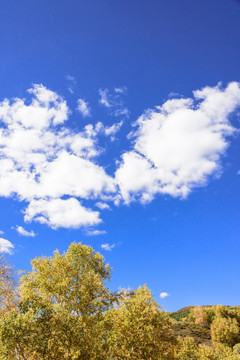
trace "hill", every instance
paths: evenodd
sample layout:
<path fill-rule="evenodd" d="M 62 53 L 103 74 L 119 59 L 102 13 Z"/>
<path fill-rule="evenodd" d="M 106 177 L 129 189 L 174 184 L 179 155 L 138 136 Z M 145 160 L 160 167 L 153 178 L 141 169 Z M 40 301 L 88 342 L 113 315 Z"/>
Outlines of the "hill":
<path fill-rule="evenodd" d="M 197 306 L 187 306 L 182 308 L 175 312 L 169 312 L 168 314 L 173 320 L 173 328 L 175 336 L 179 336 L 183 338 L 190 337 L 194 338 L 197 345 L 202 344 L 212 346 L 211 337 L 210 326 L 203 325 L 199 324 L 195 324 L 192 320 L 191 315 L 191 310 Z M 230 310 L 239 309 L 240 306 L 223 306 Z M 200 307 L 206 308 L 217 307 L 214 305 L 204 305 Z"/>

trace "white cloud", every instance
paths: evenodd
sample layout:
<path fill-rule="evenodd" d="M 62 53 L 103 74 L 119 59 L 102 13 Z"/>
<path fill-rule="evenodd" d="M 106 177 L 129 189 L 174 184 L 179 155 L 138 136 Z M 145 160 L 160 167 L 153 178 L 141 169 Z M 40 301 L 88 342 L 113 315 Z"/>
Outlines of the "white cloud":
<path fill-rule="evenodd" d="M 7 197 L 13 196 L 21 201 L 23 200 L 29 203 L 25 217 L 28 221 L 35 220 L 45 223 L 54 228 L 62 226 L 67 227 L 76 227 L 96 224 L 100 222 L 99 213 L 86 208 L 75 198 L 86 199 L 100 199 L 115 192 L 114 179 L 106 174 L 105 170 L 96 164 L 92 159 L 97 157 L 100 152 L 97 145 L 96 137 L 99 131 L 99 123 L 94 127 L 90 125 L 85 126 L 82 131 L 77 133 L 67 129 L 64 125 L 70 113 L 65 100 L 57 94 L 40 85 L 35 85 L 29 91 L 31 98 L 27 105 L 23 99 L 15 99 L 11 101 L 7 99 L 0 103 L 0 196 Z M 65 211 L 71 203 L 73 207 L 71 220 L 67 215 Z M 63 197 L 72 198 L 64 201 Z M 60 209 L 55 209 L 58 204 Z"/>
<path fill-rule="evenodd" d="M 0 238 L 0 253 L 5 253 L 12 254 L 13 252 L 14 246 L 9 240 L 2 238 Z"/>
<path fill-rule="evenodd" d="M 88 103 L 83 99 L 78 99 L 78 104 L 77 108 L 80 113 L 81 113 L 83 117 L 87 117 L 91 116 L 91 110 Z"/>
<path fill-rule="evenodd" d="M 4 234 L 4 231 L 0 230 L 0 235 Z"/>
<path fill-rule="evenodd" d="M 102 192 L 110 192 L 114 191 L 114 187 L 112 179 L 106 175 L 105 171 L 99 166 L 95 164 L 91 161 L 71 154 L 65 151 L 59 152 L 58 158 L 54 161 L 49 163 L 42 172 L 39 181 L 38 195 L 42 197 L 50 196 L 55 198 L 65 195 L 80 197 L 86 199 L 101 197 Z"/>
<path fill-rule="evenodd" d="M 104 130 L 106 136 L 110 136 L 111 141 L 114 141 L 115 140 L 115 136 L 118 131 L 119 133 L 119 131 L 121 128 L 123 124 L 123 121 L 118 122 L 120 123 L 116 123 L 109 127 L 105 127 Z"/>
<path fill-rule="evenodd" d="M 89 236 L 93 236 L 102 235 L 106 234 L 106 231 L 104 230 L 89 230 L 85 233 Z"/>
<path fill-rule="evenodd" d="M 168 98 L 175 98 L 182 97 L 182 95 L 176 92 L 170 92 L 168 96 L 170 97 Z"/>
<path fill-rule="evenodd" d="M 40 223 L 48 225 L 54 229 L 61 227 L 70 228 L 78 228 L 81 226 L 90 226 L 99 224 L 102 221 L 99 217 L 99 212 L 93 211 L 82 206 L 78 200 L 74 198 L 70 198 L 66 200 L 61 199 L 53 199 L 43 200 L 43 199 L 31 201 L 25 212 L 24 220 L 28 222 L 33 220 Z"/>
<path fill-rule="evenodd" d="M 129 117 L 129 111 L 125 105 L 124 104 L 123 100 L 123 96 L 126 95 L 127 90 L 126 86 L 121 88 L 115 88 L 111 93 L 109 89 L 100 89 L 99 92 L 100 97 L 99 104 L 105 107 L 109 110 L 110 114 L 116 116 L 116 117 L 121 116 Z"/>
<path fill-rule="evenodd" d="M 118 87 L 114 88 L 115 93 L 126 94 L 127 92 L 127 87 L 123 86 L 124 87 Z"/>
<path fill-rule="evenodd" d="M 100 98 L 99 103 L 104 106 L 108 108 L 111 108 L 109 107 L 114 106 L 110 103 L 109 96 L 109 90 L 107 89 L 104 90 L 100 89 L 99 92 Z"/>
<path fill-rule="evenodd" d="M 186 197 L 194 187 L 204 186 L 212 175 L 218 175 L 221 169 L 221 157 L 225 152 L 229 144 L 228 137 L 234 134 L 236 130 L 229 122 L 228 117 L 240 104 L 240 83 L 232 82 L 223 90 L 220 85 L 212 88 L 208 87 L 194 92 L 194 99 L 173 99 L 166 101 L 163 105 L 148 111 L 139 118 L 135 124 L 136 129 L 130 134 L 134 139 L 132 150 L 124 153 L 119 167 L 116 172 L 116 177 L 123 200 L 127 203 L 138 199 L 142 202 L 151 201 L 157 193 L 168 194 L 175 197 Z"/>
<path fill-rule="evenodd" d="M 25 230 L 22 226 L 16 226 L 16 229 L 19 234 L 23 236 L 30 237 L 35 237 L 37 234 L 32 230 L 33 231 L 29 231 Z"/>
<path fill-rule="evenodd" d="M 110 251 L 117 245 L 115 244 L 110 245 L 109 243 L 108 243 L 103 243 L 105 244 L 101 244 L 101 248 L 106 251 Z"/>
<path fill-rule="evenodd" d="M 119 122 L 114 124 L 110 126 L 106 126 L 101 122 L 97 122 L 95 125 L 89 124 L 85 126 L 85 131 L 88 136 L 95 137 L 98 135 L 107 136 L 105 137 L 110 137 L 110 140 L 113 141 L 115 140 L 115 136 L 117 132 L 119 132 L 123 124 L 123 120 Z"/>
<path fill-rule="evenodd" d="M 164 299 L 165 298 L 171 295 L 166 292 L 161 292 L 160 294 L 160 298 Z"/>
<path fill-rule="evenodd" d="M 100 213 L 91 209 L 94 204 L 102 210 L 111 208 L 106 202 L 113 201 L 118 205 L 122 200 L 126 203 L 136 200 L 149 203 L 157 194 L 168 194 L 172 196 L 186 197 L 194 187 L 206 185 L 211 176 L 217 176 L 221 170 L 221 158 L 229 144 L 229 137 L 237 131 L 229 122 L 228 115 L 240 105 L 240 85 L 234 81 L 224 89 L 219 86 L 212 88 L 208 87 L 194 92 L 194 99 L 172 99 L 142 115 L 137 121 L 131 134 L 132 146 L 130 150 L 124 152 L 114 177 L 107 174 L 103 166 L 99 165 L 97 159 L 103 150 L 98 147 L 97 136 L 108 136 L 112 139 L 122 126 L 122 121 L 106 127 L 100 122 L 87 125 L 78 132 L 67 128 L 66 123 L 70 114 L 66 101 L 56 93 L 47 89 L 42 85 L 35 85 L 29 91 L 30 99 L 6 99 L 0 103 L 0 197 L 12 197 L 27 204 L 24 213 L 26 222 L 36 221 L 54 228 L 62 227 L 71 228 L 94 226 L 101 222 Z M 110 112 L 116 114 L 124 108 L 121 97 L 127 91 L 116 88 L 111 95 L 108 89 L 102 91 L 102 105 L 110 108 Z"/>
<path fill-rule="evenodd" d="M 106 203 L 102 202 L 98 202 L 94 205 L 97 206 L 99 209 L 104 210 L 106 209 L 109 210 L 112 208 Z"/>

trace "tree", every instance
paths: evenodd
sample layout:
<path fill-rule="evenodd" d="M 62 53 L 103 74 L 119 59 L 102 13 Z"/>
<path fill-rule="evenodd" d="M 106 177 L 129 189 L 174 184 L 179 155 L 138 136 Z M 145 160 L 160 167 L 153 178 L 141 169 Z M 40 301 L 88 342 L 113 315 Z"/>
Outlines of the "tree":
<path fill-rule="evenodd" d="M 0 359 L 5 359 L 5 350 L 6 350 L 1 331 L 3 322 L 6 316 L 15 311 L 17 304 L 17 297 L 15 285 L 14 273 L 13 268 L 9 265 L 4 257 L 0 254 Z"/>
<path fill-rule="evenodd" d="M 105 264 L 102 256 L 94 251 L 91 247 L 73 243 L 66 252 L 61 255 L 59 251 L 55 251 L 54 256 L 37 258 L 32 261 L 32 271 L 26 273 L 20 280 L 20 294 L 21 302 L 17 312 L 6 320 L 2 332 L 10 355 L 17 351 L 19 359 L 75 359 L 88 360 L 101 359 L 98 351 L 100 340 L 100 334 L 101 324 L 104 314 L 116 299 L 106 286 L 105 282 L 110 279 L 110 267 Z"/>
<path fill-rule="evenodd" d="M 11 307 L 13 306 L 16 293 L 15 292 L 15 287 L 14 272 L 12 268 L 7 262 L 5 258 L 1 255 L 0 256 L 0 316 Z"/>
<path fill-rule="evenodd" d="M 119 306 L 111 309 L 105 314 L 105 327 L 108 339 L 103 343 L 108 345 L 105 359 L 124 360 L 122 359 L 141 360 L 148 360 L 173 359 L 173 352 L 174 340 L 172 334 L 171 323 L 169 317 L 164 312 L 159 310 L 159 305 L 153 300 L 153 296 L 148 288 L 145 286 L 139 288 L 135 291 L 123 293 Z"/>
<path fill-rule="evenodd" d="M 207 316 L 205 310 L 203 306 L 196 306 L 198 307 L 194 307 L 193 311 L 195 320 L 195 324 L 202 325 L 202 326 L 206 326 L 208 325 L 208 321 Z"/>

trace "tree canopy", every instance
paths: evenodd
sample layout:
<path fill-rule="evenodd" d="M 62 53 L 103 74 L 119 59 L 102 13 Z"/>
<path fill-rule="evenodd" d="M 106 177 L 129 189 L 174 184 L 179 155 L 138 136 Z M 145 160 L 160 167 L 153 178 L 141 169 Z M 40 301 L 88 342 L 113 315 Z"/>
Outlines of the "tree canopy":
<path fill-rule="evenodd" d="M 165 312 L 161 308 L 146 285 L 139 286 L 137 290 L 123 290 L 114 292 L 109 289 L 108 284 L 111 278 L 111 267 L 105 263 L 103 256 L 90 247 L 79 243 L 73 243 L 66 252 L 61 255 L 57 249 L 52 256 L 35 258 L 32 262 L 32 270 L 23 274 L 16 289 L 13 270 L 1 256 L 0 259 L 0 360 L 54 360 L 58 359 L 77 360 L 180 360 L 186 359 L 213 360 L 227 359 L 235 360 L 240 359 L 240 339 L 239 335 L 240 321 L 240 310 L 227 308 L 222 306 L 194 308 L 184 320 L 211 332 L 213 346 L 198 345 L 192 337 L 183 337 L 177 338 L 174 334 L 174 320 Z"/>

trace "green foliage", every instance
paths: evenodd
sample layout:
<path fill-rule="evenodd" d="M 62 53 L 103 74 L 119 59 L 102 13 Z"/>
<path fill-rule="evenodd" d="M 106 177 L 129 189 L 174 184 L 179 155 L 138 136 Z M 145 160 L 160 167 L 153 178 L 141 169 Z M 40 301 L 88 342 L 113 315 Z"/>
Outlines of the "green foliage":
<path fill-rule="evenodd" d="M 170 318 L 172 318 L 178 321 L 180 321 L 184 318 L 187 318 L 188 320 L 191 311 L 191 307 L 186 307 L 188 308 L 181 309 L 180 311 L 169 313 Z"/>

